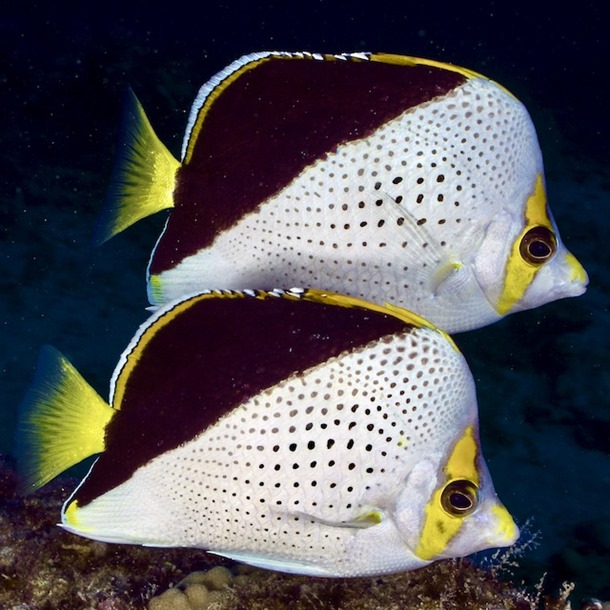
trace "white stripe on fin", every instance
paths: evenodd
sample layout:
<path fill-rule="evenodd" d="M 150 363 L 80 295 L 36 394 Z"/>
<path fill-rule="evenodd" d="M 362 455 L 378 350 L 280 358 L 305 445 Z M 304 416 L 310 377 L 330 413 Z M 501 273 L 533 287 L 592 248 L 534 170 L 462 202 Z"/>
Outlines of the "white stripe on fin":
<path fill-rule="evenodd" d="M 193 103 L 189 116 L 182 146 L 181 161 L 184 161 L 188 144 L 192 130 L 194 126 L 201 108 L 212 91 L 223 81 L 232 74 L 248 63 L 279 54 L 276 52 L 258 52 L 246 55 L 233 62 L 209 79 L 200 89 Z"/>

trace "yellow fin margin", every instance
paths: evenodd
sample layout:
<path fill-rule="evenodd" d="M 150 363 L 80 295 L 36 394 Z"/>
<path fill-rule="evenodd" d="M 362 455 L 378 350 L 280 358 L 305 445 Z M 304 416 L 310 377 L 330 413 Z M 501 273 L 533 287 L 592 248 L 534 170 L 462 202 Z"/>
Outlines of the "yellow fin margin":
<path fill-rule="evenodd" d="M 325 302 L 344 307 L 358 307 L 390 315 L 404 322 L 419 328 L 427 328 L 441 334 L 450 344 L 456 352 L 460 353 L 459 349 L 451 337 L 445 332 L 437 327 L 426 319 L 411 311 L 388 302 L 384 305 L 380 305 L 358 298 L 337 293 L 327 292 L 315 289 L 309 289 L 304 292 L 304 297 L 308 300 L 319 302 Z"/>
<path fill-rule="evenodd" d="M 444 62 L 424 58 L 387 53 L 372 53 L 369 60 L 392 64 L 408 66 L 429 66 L 457 73 L 469 79 L 478 78 L 486 80 L 491 82 L 513 98 L 516 99 L 514 95 L 502 85 L 480 73 L 464 67 Z"/>
<path fill-rule="evenodd" d="M 35 378 L 21 405 L 15 444 L 15 449 L 20 477 L 20 490 L 24 493 L 30 493 L 43 486 L 63 471 L 88 457 L 104 451 L 104 430 L 115 412 L 82 377 L 63 355 L 49 345 L 41 349 Z"/>
<path fill-rule="evenodd" d="M 141 219 L 163 210 L 174 207 L 173 194 L 176 183 L 176 173 L 181 165 L 159 139 L 152 127 L 141 105 L 133 92 L 129 89 L 124 121 L 124 134 L 119 149 L 119 154 L 105 205 L 98 221 L 95 238 L 96 243 L 102 243 Z"/>
<path fill-rule="evenodd" d="M 355 307 L 388 315 L 417 328 L 426 328 L 438 333 L 448 342 L 457 353 L 462 353 L 449 335 L 424 318 L 404 308 L 388 303 L 380 305 L 358 298 L 336 293 L 313 289 L 293 288 L 289 290 L 272 290 L 268 291 L 260 290 L 208 290 L 195 295 L 187 296 L 164 309 L 154 324 L 155 331 L 169 323 L 192 305 L 194 301 L 213 299 L 236 299 L 255 298 L 261 300 L 277 298 L 282 298 L 290 300 L 304 300 L 346 308 Z M 127 381 L 154 334 L 147 330 L 139 339 L 137 343 L 130 352 L 116 381 L 112 398 L 112 403 L 116 411 L 120 409 L 125 394 Z M 160 288 L 157 276 L 153 276 L 152 284 L 156 288 Z"/>

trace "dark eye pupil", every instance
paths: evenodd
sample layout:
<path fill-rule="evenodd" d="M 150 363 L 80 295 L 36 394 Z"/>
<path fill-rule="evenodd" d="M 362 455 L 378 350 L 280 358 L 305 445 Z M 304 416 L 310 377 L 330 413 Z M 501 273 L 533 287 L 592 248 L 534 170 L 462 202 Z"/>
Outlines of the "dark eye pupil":
<path fill-rule="evenodd" d="M 536 258 L 545 258 L 549 256 L 551 252 L 550 247 L 545 243 L 541 241 L 533 241 L 529 246 L 529 251 L 532 256 Z"/>
<path fill-rule="evenodd" d="M 463 494 L 458 492 L 453 492 L 450 497 L 450 502 L 453 507 L 458 510 L 465 510 L 469 509 L 472 505 L 471 499 L 467 496 Z"/>

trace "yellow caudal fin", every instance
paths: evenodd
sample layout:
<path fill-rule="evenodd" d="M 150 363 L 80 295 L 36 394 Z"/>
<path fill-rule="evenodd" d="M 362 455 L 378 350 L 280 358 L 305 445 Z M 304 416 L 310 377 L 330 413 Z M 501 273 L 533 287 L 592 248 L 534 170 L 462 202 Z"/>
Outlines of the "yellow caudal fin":
<path fill-rule="evenodd" d="M 96 243 L 101 244 L 141 219 L 174 206 L 173 199 L 177 171 L 180 165 L 156 135 L 141 105 L 131 89 L 128 92 L 123 124 L 123 135 L 120 142 L 118 157 L 105 204 L 98 221 L 95 236 Z"/>
<path fill-rule="evenodd" d="M 17 458 L 21 492 L 30 493 L 44 485 L 65 470 L 88 457 L 104 451 L 104 431 L 115 412 L 82 377 L 63 355 L 49 345 L 41 349 L 35 377 L 21 405 L 15 443 L 15 454 Z"/>

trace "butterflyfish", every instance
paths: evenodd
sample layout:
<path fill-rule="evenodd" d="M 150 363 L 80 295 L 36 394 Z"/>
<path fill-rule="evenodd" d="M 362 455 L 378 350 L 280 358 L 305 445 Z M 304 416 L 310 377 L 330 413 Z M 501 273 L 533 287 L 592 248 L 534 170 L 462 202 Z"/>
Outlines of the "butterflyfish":
<path fill-rule="evenodd" d="M 450 337 L 416 314 L 391 306 L 379 306 L 351 297 L 305 289 L 284 290 L 206 291 L 161 307 L 140 328 L 122 355 L 112 377 L 108 404 L 57 350 L 43 347 L 36 376 L 22 404 L 17 442 L 24 490 L 33 491 L 70 466 L 93 454 L 99 456 L 61 510 L 61 526 L 70 532 L 100 541 L 164 547 L 195 547 L 258 567 L 317 576 L 364 576 L 411 570 L 439 559 L 464 556 L 482 549 L 511 545 L 519 530 L 496 494 L 480 448 L 475 387 L 467 364 Z"/>
<path fill-rule="evenodd" d="M 172 210 L 149 260 L 147 283 L 149 301 L 154 307 L 201 290 L 306 286 L 355 296 L 381 304 L 388 302 L 410 309 L 450 333 L 482 327 L 508 314 L 585 292 L 588 274 L 562 242 L 547 201 L 542 156 L 532 120 L 524 106 L 501 85 L 464 67 L 402 55 L 358 53 L 329 55 L 307 53 L 263 52 L 243 56 L 210 79 L 200 90 L 191 109 L 179 162 L 159 140 L 133 93 L 126 112 L 128 126 L 107 201 L 98 226 L 98 239 L 102 242 L 139 219 L 166 208 Z"/>

